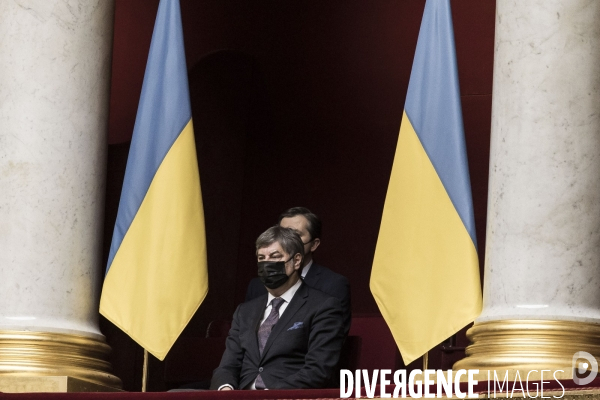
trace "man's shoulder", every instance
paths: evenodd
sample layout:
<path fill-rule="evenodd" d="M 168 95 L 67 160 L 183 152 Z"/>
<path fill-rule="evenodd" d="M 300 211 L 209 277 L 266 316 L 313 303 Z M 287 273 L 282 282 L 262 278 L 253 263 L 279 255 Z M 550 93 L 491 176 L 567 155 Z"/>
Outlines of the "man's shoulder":
<path fill-rule="evenodd" d="M 315 273 L 319 275 L 319 279 L 325 279 L 329 281 L 336 281 L 342 283 L 347 283 L 348 281 L 346 277 L 320 264 L 314 263 L 312 268 L 315 268 Z"/>
<path fill-rule="evenodd" d="M 248 307 L 252 307 L 259 304 L 266 303 L 268 297 L 268 293 L 264 293 L 252 299 L 244 301 L 244 302 L 239 305 L 241 306 Z"/>
<path fill-rule="evenodd" d="M 257 309 L 259 307 L 264 307 L 266 304 L 268 296 L 267 294 L 262 294 L 257 297 L 245 301 L 238 306 L 238 311 L 243 314 L 247 314 L 247 313 Z"/>
<path fill-rule="evenodd" d="M 257 277 L 253 277 L 250 281 L 247 288 L 245 300 L 248 301 L 256 298 L 267 293 L 267 291 L 261 280 Z"/>
<path fill-rule="evenodd" d="M 253 277 L 250 281 L 248 285 L 248 289 L 256 290 L 259 289 L 264 289 L 264 286 L 262 282 L 259 277 Z"/>
<path fill-rule="evenodd" d="M 350 290 L 347 278 L 339 274 L 334 272 L 328 268 L 315 263 L 309 271 L 305 279 L 306 283 L 315 288 L 339 299 L 343 302 L 349 302 Z"/>
<path fill-rule="evenodd" d="M 314 287 L 307 284 L 303 284 L 304 290 L 307 295 L 307 299 L 311 302 L 316 304 L 317 303 L 322 304 L 326 303 L 333 304 L 339 304 L 339 299 L 334 296 L 319 289 Z"/>

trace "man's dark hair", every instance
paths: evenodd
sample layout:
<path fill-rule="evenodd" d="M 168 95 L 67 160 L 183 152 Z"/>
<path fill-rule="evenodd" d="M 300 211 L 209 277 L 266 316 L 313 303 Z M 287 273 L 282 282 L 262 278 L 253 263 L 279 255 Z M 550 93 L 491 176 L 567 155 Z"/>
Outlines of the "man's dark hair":
<path fill-rule="evenodd" d="M 281 223 L 282 219 L 287 218 L 291 218 L 300 215 L 304 216 L 308 220 L 308 225 L 307 229 L 311 237 L 311 241 L 317 238 L 321 238 L 321 230 L 322 226 L 321 221 L 317 215 L 313 213 L 308 209 L 304 207 L 294 207 L 285 211 L 279 216 L 278 223 Z"/>
<path fill-rule="evenodd" d="M 276 242 L 280 244 L 283 250 L 292 257 L 299 253 L 304 258 L 304 245 L 301 238 L 296 231 L 290 228 L 286 228 L 276 225 L 263 232 L 257 239 L 256 242 L 256 250 L 267 247 Z"/>

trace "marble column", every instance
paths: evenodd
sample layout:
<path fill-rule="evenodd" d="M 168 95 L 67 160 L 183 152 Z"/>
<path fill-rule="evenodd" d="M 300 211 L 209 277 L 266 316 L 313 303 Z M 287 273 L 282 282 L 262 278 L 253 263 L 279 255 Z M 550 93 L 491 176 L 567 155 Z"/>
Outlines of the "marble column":
<path fill-rule="evenodd" d="M 0 377 L 64 375 L 111 387 L 120 387 L 120 380 L 111 374 L 107 356 L 110 350 L 98 328 L 98 306 L 101 283 L 101 256 L 107 134 L 114 7 L 113 0 L 15 0 L 0 2 L 0 352 Z"/>
<path fill-rule="evenodd" d="M 473 343 L 467 349 L 467 358 L 456 364 L 454 368 L 526 369 L 539 368 L 570 369 L 573 353 L 584 350 L 600 357 L 600 216 L 600 2 L 593 0 L 497 0 L 488 215 L 484 287 L 484 310 L 467 335 Z"/>

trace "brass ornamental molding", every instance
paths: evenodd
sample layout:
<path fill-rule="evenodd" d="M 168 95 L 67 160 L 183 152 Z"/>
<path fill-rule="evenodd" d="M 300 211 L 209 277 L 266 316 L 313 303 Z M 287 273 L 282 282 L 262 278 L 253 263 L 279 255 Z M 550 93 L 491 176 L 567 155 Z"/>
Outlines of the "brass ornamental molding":
<path fill-rule="evenodd" d="M 29 377 L 52 376 L 66 376 L 79 379 L 100 385 L 118 389 L 122 387 L 122 381 L 111 373 L 112 369 L 108 359 L 111 349 L 103 339 L 70 334 L 24 331 L 6 331 L 0 331 L 0 377 Z"/>
<path fill-rule="evenodd" d="M 571 372 L 573 356 L 577 351 L 584 351 L 593 355 L 596 359 L 600 361 L 600 324 L 575 321 L 553 320 L 495 320 L 476 324 L 467 331 L 467 336 L 471 343 L 466 349 L 466 357 L 454 364 L 453 369 L 507 370 L 507 369 L 524 371 L 535 370 L 564 370 L 566 374 Z"/>

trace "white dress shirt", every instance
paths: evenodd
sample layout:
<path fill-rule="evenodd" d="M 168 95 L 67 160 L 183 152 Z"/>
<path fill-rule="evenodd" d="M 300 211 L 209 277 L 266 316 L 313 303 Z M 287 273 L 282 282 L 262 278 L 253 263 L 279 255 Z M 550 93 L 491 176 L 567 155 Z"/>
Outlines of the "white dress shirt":
<path fill-rule="evenodd" d="M 296 283 L 280 296 L 278 296 L 284 300 L 279 309 L 279 317 L 280 319 L 289 303 L 302 283 L 302 280 L 299 279 Z M 260 326 L 266 320 L 270 313 L 272 308 L 271 303 L 275 297 L 269 291 L 268 295 L 267 306 L 263 315 L 263 317 L 260 322 Z"/>

